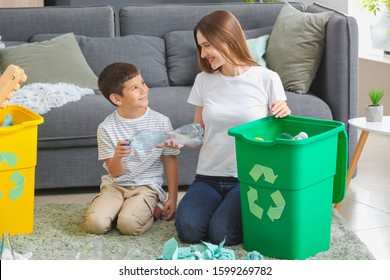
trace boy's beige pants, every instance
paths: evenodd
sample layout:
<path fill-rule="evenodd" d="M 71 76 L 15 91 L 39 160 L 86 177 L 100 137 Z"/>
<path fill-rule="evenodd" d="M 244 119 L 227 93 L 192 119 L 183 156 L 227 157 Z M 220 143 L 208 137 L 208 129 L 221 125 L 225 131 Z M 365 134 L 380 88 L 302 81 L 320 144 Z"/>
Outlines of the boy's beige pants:
<path fill-rule="evenodd" d="M 107 232 L 111 229 L 113 223 L 117 218 L 117 228 L 122 234 L 131 235 L 138 235 L 148 230 L 152 225 L 154 221 L 153 215 L 153 211 L 158 202 L 158 197 L 156 192 L 151 188 L 147 186 L 130 186 L 128 187 L 118 186 L 108 183 L 101 184 L 101 191 L 92 201 L 86 214 L 84 226 L 84 230 L 89 233 L 98 234 L 103 234 Z"/>

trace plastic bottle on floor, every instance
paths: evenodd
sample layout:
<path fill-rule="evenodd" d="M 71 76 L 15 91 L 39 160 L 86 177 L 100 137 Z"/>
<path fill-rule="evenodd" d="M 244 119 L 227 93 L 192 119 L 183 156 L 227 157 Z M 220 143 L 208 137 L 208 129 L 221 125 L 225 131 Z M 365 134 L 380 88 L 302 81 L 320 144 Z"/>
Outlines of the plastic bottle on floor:
<path fill-rule="evenodd" d="M 8 233 L 3 233 L 2 238 L 1 251 L 1 260 L 15 260 L 15 256 L 11 246 L 10 239 L 10 237 Z"/>

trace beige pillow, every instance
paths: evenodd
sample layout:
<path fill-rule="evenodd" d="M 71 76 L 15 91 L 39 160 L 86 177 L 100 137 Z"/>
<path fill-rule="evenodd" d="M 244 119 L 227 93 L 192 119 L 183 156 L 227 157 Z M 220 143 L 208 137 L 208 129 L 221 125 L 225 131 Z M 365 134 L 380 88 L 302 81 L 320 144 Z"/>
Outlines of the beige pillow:
<path fill-rule="evenodd" d="M 68 33 L 49 40 L 40 42 L 24 44 L 0 49 L 0 69 L 5 70 L 9 64 L 19 65 L 24 70 L 27 76 L 27 81 L 22 85 L 34 83 L 55 83 L 59 82 L 70 83 L 85 88 L 97 89 L 97 77 L 87 63 L 81 51 L 73 33 Z"/>
<path fill-rule="evenodd" d="M 304 13 L 297 10 L 289 4 L 285 3 L 276 21 L 268 43 L 265 58 L 268 68 L 278 73 L 283 83 L 285 90 L 298 93 L 307 93 L 316 74 L 323 53 L 325 33 L 325 26 L 332 16 L 334 12 L 314 13 Z"/>

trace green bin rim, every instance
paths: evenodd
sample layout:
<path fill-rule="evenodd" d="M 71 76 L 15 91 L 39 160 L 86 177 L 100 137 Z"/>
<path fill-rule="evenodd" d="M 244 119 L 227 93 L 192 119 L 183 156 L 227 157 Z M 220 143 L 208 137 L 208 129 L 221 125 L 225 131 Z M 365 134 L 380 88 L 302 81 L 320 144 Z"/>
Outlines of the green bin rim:
<path fill-rule="evenodd" d="M 264 146 L 268 146 L 277 144 L 292 145 L 299 145 L 306 144 L 313 141 L 318 141 L 318 139 L 326 136 L 330 134 L 341 131 L 345 128 L 345 124 L 343 122 L 337 121 L 320 119 L 304 117 L 290 115 L 283 118 L 278 119 L 273 116 L 269 116 L 264 118 L 252 121 L 229 129 L 227 134 L 241 139 L 254 145 Z M 317 125 L 327 126 L 332 127 L 332 130 L 321 133 L 321 135 L 315 135 L 305 139 L 298 141 L 291 141 L 290 139 L 286 139 L 278 138 L 270 140 L 263 140 L 259 141 L 247 136 L 243 133 L 241 131 L 247 128 L 249 128 L 257 124 L 262 124 L 273 121 L 278 120 L 283 120 L 283 119 L 287 120 L 291 123 L 296 122 L 315 123 Z"/>

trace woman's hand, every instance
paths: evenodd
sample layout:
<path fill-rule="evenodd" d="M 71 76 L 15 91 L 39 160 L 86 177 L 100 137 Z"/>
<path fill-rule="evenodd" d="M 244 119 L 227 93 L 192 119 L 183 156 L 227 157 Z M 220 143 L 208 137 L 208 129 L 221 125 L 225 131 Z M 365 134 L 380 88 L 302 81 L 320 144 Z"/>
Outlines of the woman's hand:
<path fill-rule="evenodd" d="M 172 140 L 167 140 L 161 143 L 156 145 L 157 148 L 164 148 L 179 149 L 183 147 L 185 145 L 179 144 L 177 143 Z"/>
<path fill-rule="evenodd" d="M 281 118 L 286 117 L 286 116 L 291 114 L 291 111 L 286 101 L 277 101 L 273 103 L 271 107 L 271 113 L 277 118 Z"/>

